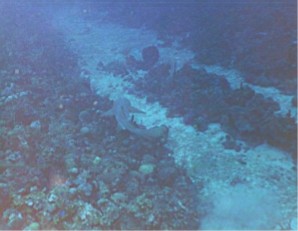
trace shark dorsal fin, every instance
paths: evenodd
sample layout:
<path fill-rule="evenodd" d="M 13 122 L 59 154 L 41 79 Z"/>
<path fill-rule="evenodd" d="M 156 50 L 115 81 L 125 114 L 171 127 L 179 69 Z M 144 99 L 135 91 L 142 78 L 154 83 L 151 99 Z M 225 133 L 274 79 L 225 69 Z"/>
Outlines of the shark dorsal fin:
<path fill-rule="evenodd" d="M 134 113 L 145 113 L 145 112 L 141 110 L 130 105 L 128 109 L 129 109 L 129 112 Z"/>

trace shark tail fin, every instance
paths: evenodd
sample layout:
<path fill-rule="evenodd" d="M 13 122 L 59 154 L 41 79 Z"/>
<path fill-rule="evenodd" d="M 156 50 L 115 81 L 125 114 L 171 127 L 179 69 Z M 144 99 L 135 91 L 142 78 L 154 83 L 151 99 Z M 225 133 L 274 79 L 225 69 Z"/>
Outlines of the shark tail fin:
<path fill-rule="evenodd" d="M 111 109 L 107 111 L 102 113 L 101 115 L 104 116 L 113 116 L 114 114 L 114 113 L 113 109 Z"/>

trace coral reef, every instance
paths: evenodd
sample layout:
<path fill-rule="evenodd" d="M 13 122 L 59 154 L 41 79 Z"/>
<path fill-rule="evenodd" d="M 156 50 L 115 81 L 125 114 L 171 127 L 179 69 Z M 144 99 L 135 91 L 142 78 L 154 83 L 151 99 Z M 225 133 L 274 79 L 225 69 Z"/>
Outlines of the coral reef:
<path fill-rule="evenodd" d="M 119 116 L 116 121 L 103 117 L 100 112 L 109 108 L 111 101 L 106 98 L 96 96 L 86 81 L 78 76 L 85 70 L 79 70 L 77 57 L 66 46 L 52 27 L 45 28 L 33 23 L 38 20 L 32 16 L 26 17 L 26 23 L 35 25 L 29 32 L 23 31 L 10 40 L 22 39 L 23 46 L 32 46 L 36 52 L 30 53 L 32 49 L 22 51 L 17 47 L 11 47 L 6 39 L 2 45 L 11 53 L 8 60 L 2 60 L 3 69 L 0 74 L 1 79 L 0 108 L 1 112 L 0 129 L 0 204 L 0 229 L 21 229 L 30 230 L 55 229 L 197 229 L 199 225 L 199 217 L 196 205 L 198 200 L 196 187 L 190 181 L 185 171 L 175 165 L 174 160 L 168 156 L 170 151 L 160 142 L 143 139 L 138 132 L 118 131 Z M 147 136 L 149 130 L 137 128 Z M 40 38 L 39 42 L 33 39 L 34 35 Z M 162 163 L 171 164 L 170 169 Z"/>
<path fill-rule="evenodd" d="M 232 89 L 226 79 L 220 76 L 213 74 L 209 74 L 203 69 L 198 70 L 186 65 L 180 70 L 176 72 L 174 77 L 170 76 L 170 65 L 162 64 L 150 70 L 144 78 L 135 81 L 136 87 L 133 91 L 142 97 L 147 96 L 147 101 L 158 101 L 168 108 L 169 112 L 168 116 L 183 116 L 185 123 L 196 126 L 198 130 L 204 131 L 209 123 L 220 123 L 223 129 L 230 134 L 230 138 L 243 140 L 253 146 L 267 142 L 290 153 L 295 160 L 297 158 L 296 129 L 296 123 L 294 118 L 290 115 L 286 117 L 277 114 L 279 109 L 279 105 L 271 99 L 257 93 L 248 86 L 241 86 L 237 89 Z M 230 140 L 229 143 L 229 148 L 240 149 L 238 145 Z"/>

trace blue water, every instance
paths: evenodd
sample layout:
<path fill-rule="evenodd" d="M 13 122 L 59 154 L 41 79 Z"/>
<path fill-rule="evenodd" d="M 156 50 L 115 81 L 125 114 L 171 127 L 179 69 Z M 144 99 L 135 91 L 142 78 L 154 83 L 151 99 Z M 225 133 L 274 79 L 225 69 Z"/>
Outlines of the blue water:
<path fill-rule="evenodd" d="M 75 230 L 165 229 L 172 230 L 297 230 L 297 1 L 90 1 L 34 1 L 0 1 L 0 230 L 44 230 L 48 229 Z"/>

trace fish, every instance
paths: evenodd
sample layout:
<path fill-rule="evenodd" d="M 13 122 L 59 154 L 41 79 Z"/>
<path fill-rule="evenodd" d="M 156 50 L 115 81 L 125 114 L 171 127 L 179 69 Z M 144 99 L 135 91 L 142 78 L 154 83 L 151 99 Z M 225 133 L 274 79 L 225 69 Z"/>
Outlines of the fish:
<path fill-rule="evenodd" d="M 145 112 L 137 108 L 133 107 L 128 99 L 124 97 L 121 97 L 114 101 L 113 104 L 112 108 L 102 114 L 102 116 L 114 116 L 120 128 L 124 130 L 127 130 L 132 133 L 142 137 L 149 140 L 156 140 L 167 137 L 168 132 L 168 128 L 164 125 L 160 126 L 156 126 L 148 129 L 139 127 L 131 118 L 131 113 L 144 113 L 145 115 Z"/>
<path fill-rule="evenodd" d="M 133 113 L 144 113 L 144 112 L 132 106 L 131 105 L 130 101 L 126 98 L 122 97 L 113 102 L 113 105 L 111 109 L 107 111 L 102 114 L 104 116 L 113 116 L 115 117 L 117 122 L 121 129 L 125 130 L 129 130 L 129 128 L 133 126 L 133 125 L 130 118 L 130 114 Z"/>

